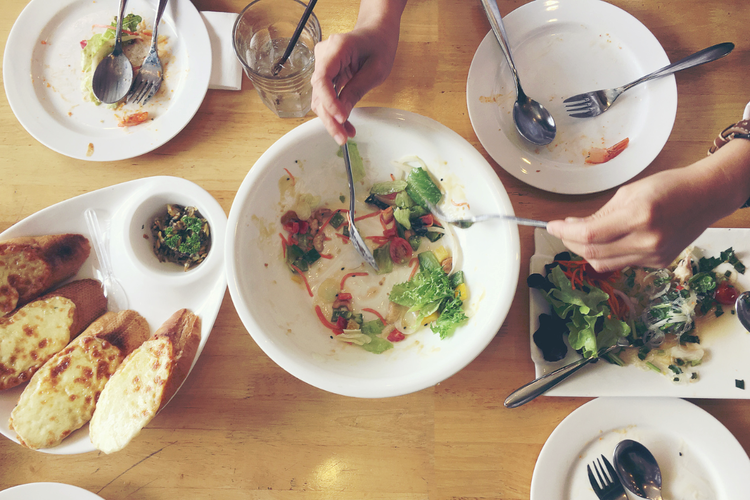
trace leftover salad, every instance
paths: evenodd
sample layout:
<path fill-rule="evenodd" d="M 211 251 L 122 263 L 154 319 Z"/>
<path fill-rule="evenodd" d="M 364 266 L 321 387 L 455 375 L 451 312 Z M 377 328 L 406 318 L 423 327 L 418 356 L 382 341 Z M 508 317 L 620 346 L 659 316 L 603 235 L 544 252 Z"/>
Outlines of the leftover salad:
<path fill-rule="evenodd" d="M 82 81 L 82 88 L 84 99 L 98 105 L 102 104 L 93 93 L 92 82 L 95 69 L 102 60 L 111 53 L 114 47 L 114 42 L 116 26 L 116 18 L 108 25 L 95 25 L 91 28 L 97 32 L 88 39 L 80 41 L 81 53 Z M 122 42 L 123 52 L 131 62 L 136 73 L 140 67 L 150 47 L 152 32 L 146 25 L 141 16 L 135 15 L 131 13 L 123 18 L 122 29 Z M 148 119 L 148 113 L 142 112 L 140 113 L 130 113 L 118 118 L 118 126 L 122 127 L 135 125 L 142 123 Z M 157 47 L 166 73 L 167 61 L 164 53 L 167 40 L 167 36 L 159 35 L 157 41 Z M 124 104 L 126 97 L 119 102 L 108 106 L 118 109 Z"/>
<path fill-rule="evenodd" d="M 570 252 L 559 253 L 545 268 L 545 274 L 531 274 L 527 280 L 529 287 L 538 289 L 552 307 L 552 314 L 540 314 L 540 328 L 532 336 L 547 362 L 559 361 L 566 356 L 568 345 L 585 357 L 599 357 L 604 350 L 618 344 L 622 346 L 603 356 L 609 361 L 618 365 L 635 364 L 670 377 L 675 382 L 693 382 L 699 379 L 698 368 L 707 352 L 701 346 L 701 329 L 695 325 L 701 318 L 718 317 L 726 313 L 735 314 L 733 307 L 739 293 L 735 284 L 737 275 L 745 273 L 745 267 L 730 247 L 716 257 L 696 257 L 699 249 L 688 248 L 669 267 L 660 269 L 628 267 L 620 271 L 601 273 L 580 257 Z"/>
<path fill-rule="evenodd" d="M 339 197 L 340 204 L 319 206 L 319 200 L 311 196 L 300 196 L 305 202 L 298 204 L 297 210 L 287 210 L 279 220 L 283 229 L 280 233 L 282 256 L 293 278 L 304 285 L 313 302 L 313 308 L 319 321 L 331 332 L 330 337 L 379 355 L 426 325 L 443 339 L 451 336 L 457 327 L 468 319 L 463 306 L 469 294 L 463 271 L 456 269 L 454 256 L 458 248 L 451 233 L 429 210 L 427 202 L 438 204 L 443 196 L 420 158 L 414 157 L 402 163 L 403 175 L 372 184 L 364 201 L 370 212 L 358 211 L 354 220 L 366 242 L 370 243 L 379 268 L 377 272 L 358 259 L 346 261 L 345 255 L 351 255 L 351 251 L 344 251 L 349 245 L 349 219 L 344 196 Z M 356 145 L 351 143 L 353 171 L 364 172 Z M 287 171 L 288 179 L 294 183 L 294 178 Z"/>

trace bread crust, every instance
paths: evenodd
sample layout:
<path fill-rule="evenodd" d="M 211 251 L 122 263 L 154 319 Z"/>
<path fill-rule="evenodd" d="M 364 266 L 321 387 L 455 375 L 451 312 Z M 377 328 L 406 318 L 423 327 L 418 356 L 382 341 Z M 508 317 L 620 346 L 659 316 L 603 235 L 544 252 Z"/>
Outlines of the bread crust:
<path fill-rule="evenodd" d="M 33 237 L 19 237 L 0 243 L 0 257 L 3 266 L 2 281 L 0 281 L 0 314 L 6 314 L 32 300 L 53 287 L 74 276 L 79 270 L 90 254 L 90 242 L 81 234 L 58 234 Z M 33 262 L 37 265 L 27 265 Z"/>
<path fill-rule="evenodd" d="M 72 309 L 72 321 L 68 330 L 70 337 L 67 342 L 72 341 L 96 319 L 106 313 L 107 301 L 100 282 L 92 279 L 85 279 L 72 282 L 31 302 L 16 310 L 11 314 L 0 318 L 0 335 L 16 321 L 20 321 L 22 316 L 33 311 L 37 303 L 55 297 L 63 297 L 71 301 L 75 305 Z M 21 367 L 21 363 L 12 366 L 0 361 L 0 390 L 7 389 L 28 381 L 31 377 L 55 352 L 45 356 L 29 355 L 34 360 Z M 45 331 L 29 333 L 29 338 L 23 340 L 30 342 L 42 342 L 45 338 Z"/>
<path fill-rule="evenodd" d="M 174 356 L 172 373 L 166 384 L 159 409 L 163 408 L 177 391 L 188 375 L 200 344 L 201 337 L 200 333 L 201 323 L 199 317 L 187 309 L 181 309 L 172 315 L 154 334 L 154 338 L 168 338 L 172 344 Z"/>
<path fill-rule="evenodd" d="M 108 454 L 121 450 L 138 434 L 169 401 L 188 375 L 200 344 L 200 318 L 186 309 L 182 309 L 173 314 L 154 334 L 124 360 L 103 390 L 89 427 L 91 440 L 95 447 Z"/>

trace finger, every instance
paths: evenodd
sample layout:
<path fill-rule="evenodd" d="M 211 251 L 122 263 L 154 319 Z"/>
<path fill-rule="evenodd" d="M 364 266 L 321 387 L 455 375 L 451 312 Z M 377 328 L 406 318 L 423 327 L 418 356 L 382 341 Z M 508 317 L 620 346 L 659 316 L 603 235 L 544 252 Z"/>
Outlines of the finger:
<path fill-rule="evenodd" d="M 606 206 L 587 218 L 580 218 L 570 217 L 563 220 L 551 221 L 546 228 L 550 234 L 564 240 L 573 241 L 581 243 L 603 243 L 616 241 L 631 232 L 634 227 L 632 213 L 629 218 L 625 216 L 626 212 L 621 210 L 610 212 Z"/>

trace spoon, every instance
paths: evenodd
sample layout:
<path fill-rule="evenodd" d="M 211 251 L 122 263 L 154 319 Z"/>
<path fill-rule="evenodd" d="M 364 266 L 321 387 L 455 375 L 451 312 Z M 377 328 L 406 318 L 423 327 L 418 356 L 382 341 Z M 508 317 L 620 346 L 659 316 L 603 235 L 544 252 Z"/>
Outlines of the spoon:
<path fill-rule="evenodd" d="M 650 500 L 662 500 L 661 490 L 662 486 L 662 478 L 659 466 L 656 460 L 649 450 L 639 442 L 631 440 L 624 440 L 617 445 L 614 454 L 614 464 L 616 472 L 623 486 L 638 497 Z"/>
<path fill-rule="evenodd" d="M 287 61 L 297 42 L 308 20 L 317 1 L 318 0 L 310 0 L 293 34 L 281 59 L 274 65 L 272 75 L 277 76 L 281 71 L 285 62 Z"/>
<path fill-rule="evenodd" d="M 87 208 L 84 213 L 87 225 L 94 241 L 94 247 L 97 258 L 101 267 L 101 272 L 103 276 L 102 283 L 104 290 L 104 294 L 108 301 L 108 309 L 114 312 L 127 309 L 128 305 L 128 301 L 126 293 L 119 281 L 114 276 L 108 254 L 105 247 L 103 238 L 96 213 L 93 209 Z"/>
<path fill-rule="evenodd" d="M 537 145 L 546 145 L 554 140 L 556 133 L 556 125 L 553 117 L 540 103 L 530 98 L 524 93 L 510 50 L 505 30 L 496 0 L 482 0 L 484 9 L 493 31 L 509 64 L 516 85 L 516 99 L 513 109 L 513 116 L 515 125 L 520 135 L 530 142 Z"/>
<path fill-rule="evenodd" d="M 120 0 L 119 14 L 117 20 L 114 47 L 112 53 L 105 57 L 98 65 L 95 70 L 92 81 L 92 89 L 95 96 L 102 102 L 108 104 L 116 103 L 126 96 L 132 85 L 134 74 L 132 64 L 122 51 L 121 39 L 122 31 L 122 22 L 124 15 L 126 0 Z"/>
<path fill-rule="evenodd" d="M 750 291 L 745 291 L 738 296 L 735 303 L 735 307 L 737 315 L 742 325 L 750 332 Z"/>
<path fill-rule="evenodd" d="M 349 152 L 348 143 L 344 143 L 343 147 L 343 154 L 346 170 L 350 196 L 350 206 L 348 214 L 349 230 L 350 240 L 357 251 L 364 260 L 368 264 L 377 271 L 379 270 L 378 266 L 372 253 L 366 245 L 355 225 L 355 191 Z"/>

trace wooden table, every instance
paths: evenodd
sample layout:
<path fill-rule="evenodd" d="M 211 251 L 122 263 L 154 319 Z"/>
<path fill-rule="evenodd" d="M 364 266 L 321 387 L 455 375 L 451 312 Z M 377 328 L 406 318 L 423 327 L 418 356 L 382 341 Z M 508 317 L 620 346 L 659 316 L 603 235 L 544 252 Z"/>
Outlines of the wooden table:
<path fill-rule="evenodd" d="M 534 377 L 528 338 L 529 310 L 527 285 L 521 278 L 510 314 L 490 346 L 461 372 L 434 387 L 405 396 L 379 400 L 352 399 L 317 390 L 286 373 L 261 351 L 241 323 L 227 292 L 209 342 L 190 377 L 170 405 L 125 450 L 109 456 L 97 453 L 61 457 L 28 450 L 6 439 L 0 439 L 0 489 L 35 481 L 63 482 L 83 487 L 109 500 L 182 498 L 263 499 L 528 499 L 534 465 L 543 444 L 560 421 L 589 399 L 544 397 L 516 410 L 505 409 L 502 402 L 510 392 Z M 141 177 L 164 174 L 184 177 L 206 188 L 228 213 L 236 190 L 257 158 L 285 133 L 309 119 L 276 119 L 262 104 L 247 79 L 240 92 L 210 90 L 193 121 L 169 143 L 142 157 L 106 164 L 74 160 L 49 150 L 28 134 L 15 118 L 4 95 L 0 100 L 0 231 L 51 204 L 97 189 Z M 517 215 L 546 220 L 563 214 L 585 216 L 599 208 L 615 191 L 583 196 L 555 195 L 532 188 L 513 178 L 486 154 L 472 128 L 466 108 L 466 78 L 473 54 L 489 28 L 478 0 L 412 0 L 404 15 L 399 53 L 389 80 L 362 100 L 362 105 L 400 108 L 428 116 L 456 131 L 484 154 L 507 189 Z M 738 119 L 750 96 L 747 85 L 750 50 L 746 44 L 750 4 L 745 0 L 710 2 L 690 0 L 613 0 L 615 4 L 633 14 L 653 32 L 673 61 L 718 42 L 733 41 L 738 46 L 728 58 L 677 75 L 679 104 L 675 126 L 663 151 L 639 177 L 686 164 L 702 157 L 717 131 Z M 717 418 L 750 450 L 750 400 L 699 400 L 694 402 Z M 325 35 L 353 28 L 359 6 L 352 0 L 324 0 L 315 7 Z M 0 0 L 0 48 L 4 48 L 11 28 L 25 2 Z M 240 11 L 245 0 L 194 0 L 199 10 Z M 528 274 L 528 258 L 533 252 L 532 229 L 521 228 L 521 276 Z M 750 227 L 750 211 L 739 211 L 716 225 L 722 227 Z M 506 14 L 524 3 L 520 0 L 500 0 L 501 13 Z"/>

